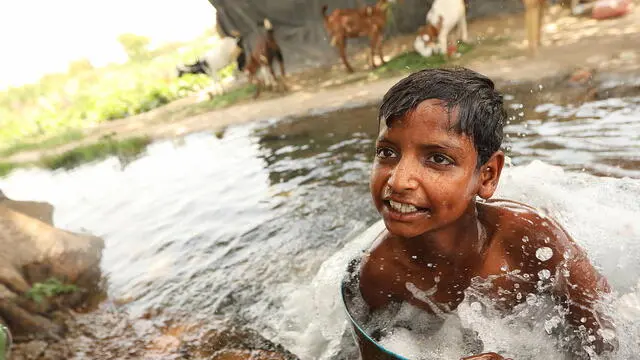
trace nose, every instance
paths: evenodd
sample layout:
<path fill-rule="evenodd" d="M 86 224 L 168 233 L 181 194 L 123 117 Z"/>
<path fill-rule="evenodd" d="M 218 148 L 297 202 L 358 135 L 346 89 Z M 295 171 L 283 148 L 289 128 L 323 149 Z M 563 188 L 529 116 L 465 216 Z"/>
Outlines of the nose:
<path fill-rule="evenodd" d="M 393 192 L 401 192 L 409 190 L 415 190 L 418 186 L 418 178 L 419 164 L 415 164 L 414 162 L 401 159 L 397 166 L 392 171 L 391 175 L 388 180 L 388 185 Z"/>

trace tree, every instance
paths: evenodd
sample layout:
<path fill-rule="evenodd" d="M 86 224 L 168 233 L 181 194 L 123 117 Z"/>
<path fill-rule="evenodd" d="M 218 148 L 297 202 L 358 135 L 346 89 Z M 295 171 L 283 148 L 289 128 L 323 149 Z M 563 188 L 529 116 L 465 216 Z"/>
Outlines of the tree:
<path fill-rule="evenodd" d="M 127 33 L 118 36 L 118 41 L 121 45 L 127 54 L 130 60 L 136 61 L 141 60 L 148 58 L 149 54 L 148 46 L 150 42 L 150 39 L 144 36 Z"/>
<path fill-rule="evenodd" d="M 92 64 L 88 59 L 84 58 L 76 60 L 75 60 L 69 63 L 68 67 L 68 71 L 67 71 L 69 75 L 76 75 L 85 71 L 93 69 L 93 65 Z"/>

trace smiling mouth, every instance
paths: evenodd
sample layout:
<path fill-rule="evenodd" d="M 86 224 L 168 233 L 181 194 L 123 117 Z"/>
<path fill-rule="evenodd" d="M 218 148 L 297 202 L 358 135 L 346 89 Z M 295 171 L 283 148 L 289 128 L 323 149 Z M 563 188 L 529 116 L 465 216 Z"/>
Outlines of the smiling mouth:
<path fill-rule="evenodd" d="M 402 214 L 412 214 L 425 213 L 430 215 L 430 209 L 426 208 L 417 207 L 413 205 L 399 202 L 388 199 L 389 200 L 384 200 L 385 205 L 392 211 Z"/>

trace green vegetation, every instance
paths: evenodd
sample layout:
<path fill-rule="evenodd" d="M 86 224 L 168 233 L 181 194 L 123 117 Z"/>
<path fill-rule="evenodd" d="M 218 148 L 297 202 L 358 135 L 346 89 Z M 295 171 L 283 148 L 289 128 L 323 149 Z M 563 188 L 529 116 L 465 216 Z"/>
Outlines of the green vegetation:
<path fill-rule="evenodd" d="M 424 57 L 414 51 L 409 51 L 394 58 L 390 61 L 376 69 L 374 72 L 377 75 L 395 75 L 401 73 L 405 73 L 417 71 L 422 69 L 440 67 L 447 64 L 447 61 L 443 55 L 438 54 L 428 57 Z M 463 55 L 468 53 L 473 49 L 473 45 L 465 43 L 458 43 L 458 51 Z"/>
<path fill-rule="evenodd" d="M 85 163 L 103 159 L 111 155 L 115 155 L 124 162 L 129 162 L 139 156 L 146 148 L 151 141 L 148 137 L 134 137 L 118 141 L 106 136 L 103 140 L 93 144 L 75 147 L 75 148 L 58 155 L 47 156 L 42 158 L 39 165 L 52 170 L 63 168 L 64 169 L 70 169 Z"/>
<path fill-rule="evenodd" d="M 83 137 L 82 129 L 103 122 L 130 116 L 145 112 L 204 88 L 212 81 L 208 76 L 185 75 L 178 80 L 174 66 L 193 60 L 216 45 L 209 33 L 189 43 L 172 43 L 157 49 L 149 49 L 148 39 L 136 35 L 124 34 L 119 39 L 131 59 L 123 64 L 112 64 L 102 68 L 95 68 L 87 59 L 79 59 L 69 64 L 67 73 L 45 75 L 38 83 L 9 88 L 0 92 L 0 157 L 7 157 L 21 151 L 50 148 L 72 141 L 77 141 Z M 231 75 L 234 64 L 221 71 L 223 76 Z"/>
<path fill-rule="evenodd" d="M 40 142 L 17 142 L 7 147 L 0 151 L 0 156 L 7 157 L 19 152 L 40 149 L 47 149 L 56 147 L 70 142 L 79 140 L 83 138 L 83 133 L 79 130 L 73 129 L 65 131 L 44 139 Z"/>
<path fill-rule="evenodd" d="M 0 177 L 6 176 L 18 167 L 33 166 L 50 169 L 50 170 L 63 169 L 69 170 L 82 164 L 107 158 L 110 156 L 117 156 L 122 164 L 127 164 L 139 157 L 145 151 L 147 146 L 151 143 L 151 139 L 147 137 L 133 137 L 120 140 L 115 140 L 111 137 L 105 137 L 93 144 L 77 146 L 70 150 L 54 155 L 44 156 L 38 162 L 32 163 L 22 163 L 0 162 Z"/>
<path fill-rule="evenodd" d="M 8 174 L 12 171 L 17 167 L 18 167 L 16 164 L 7 162 L 0 162 L 0 177 L 2 177 Z"/>
<path fill-rule="evenodd" d="M 30 299 L 36 302 L 36 303 L 40 303 L 44 300 L 58 295 L 65 294 L 73 293 L 78 291 L 78 287 L 74 285 L 70 284 L 64 284 L 56 278 L 48 278 L 45 282 L 41 283 L 36 283 L 26 292 L 25 296 Z"/>
<path fill-rule="evenodd" d="M 203 102 L 199 104 L 201 109 L 211 110 L 227 106 L 236 103 L 240 101 L 249 99 L 253 97 L 256 89 L 254 85 L 247 85 L 232 90 L 220 95 L 214 97 L 208 102 Z"/>
<path fill-rule="evenodd" d="M 130 60 L 137 61 L 146 59 L 150 56 L 148 47 L 151 42 L 149 38 L 142 36 L 134 34 L 127 33 L 119 36 L 118 41 L 124 50 L 127 54 Z"/>

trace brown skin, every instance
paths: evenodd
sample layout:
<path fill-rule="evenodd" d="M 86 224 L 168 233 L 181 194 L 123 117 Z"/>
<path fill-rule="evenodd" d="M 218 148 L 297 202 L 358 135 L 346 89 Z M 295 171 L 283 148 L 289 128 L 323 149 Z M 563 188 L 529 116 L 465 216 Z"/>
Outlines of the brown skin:
<path fill-rule="evenodd" d="M 416 109 L 387 127 L 382 123 L 376 146 L 376 156 L 372 170 L 370 187 L 374 204 L 384 220 L 387 230 L 372 246 L 363 259 L 360 276 L 360 286 L 363 297 L 373 311 L 390 303 L 405 301 L 430 312 L 453 311 L 464 299 L 464 291 L 475 277 L 487 278 L 497 276 L 486 295 L 495 298 L 506 297 L 496 305 L 505 311 L 524 301 L 528 293 L 535 293 L 539 270 L 546 269 L 557 278 L 556 286 L 550 290 L 569 308 L 568 320 L 575 325 L 583 324 L 595 332 L 599 329 L 598 322 L 607 323 L 601 315 L 592 310 L 599 293 L 611 291 L 607 282 L 591 265 L 585 254 L 558 223 L 524 204 L 505 200 L 490 200 L 476 203 L 476 196 L 488 200 L 496 190 L 504 162 L 504 153 L 496 151 L 485 164 L 477 168 L 477 153 L 472 138 L 453 129 L 457 116 L 456 108 L 450 114 L 440 100 L 431 99 L 421 102 Z M 437 286 L 435 293 L 426 301 L 417 298 L 406 288 L 408 282 L 424 292 Z M 389 200 L 415 206 L 418 211 L 402 214 L 391 207 Z M 554 256 L 543 262 L 534 255 L 539 247 L 551 247 Z M 500 355 L 487 353 L 466 359 L 502 359 Z M 507 277 L 502 269 L 506 265 L 509 271 L 520 270 L 521 277 Z M 602 340 L 597 334 L 596 346 L 599 352 L 604 348 Z M 511 291 L 511 295 L 498 294 L 499 289 Z M 562 255 L 568 252 L 572 255 L 567 261 Z M 516 295 L 519 291 L 522 295 L 519 300 Z M 584 317 L 588 320 L 583 323 L 579 320 Z"/>
<path fill-rule="evenodd" d="M 335 9 L 331 14 L 326 15 L 327 6 L 323 7 L 322 12 L 324 20 L 324 26 L 330 38 L 331 44 L 339 49 L 340 56 L 348 72 L 352 74 L 353 70 L 346 57 L 346 40 L 349 38 L 354 38 L 366 36 L 370 38 L 371 58 L 371 67 L 376 68 L 374 57 L 377 52 L 382 64 L 385 63 L 382 52 L 382 48 L 384 29 L 386 22 L 386 14 L 387 0 L 378 0 L 375 6 L 367 6 L 355 9 Z"/>

